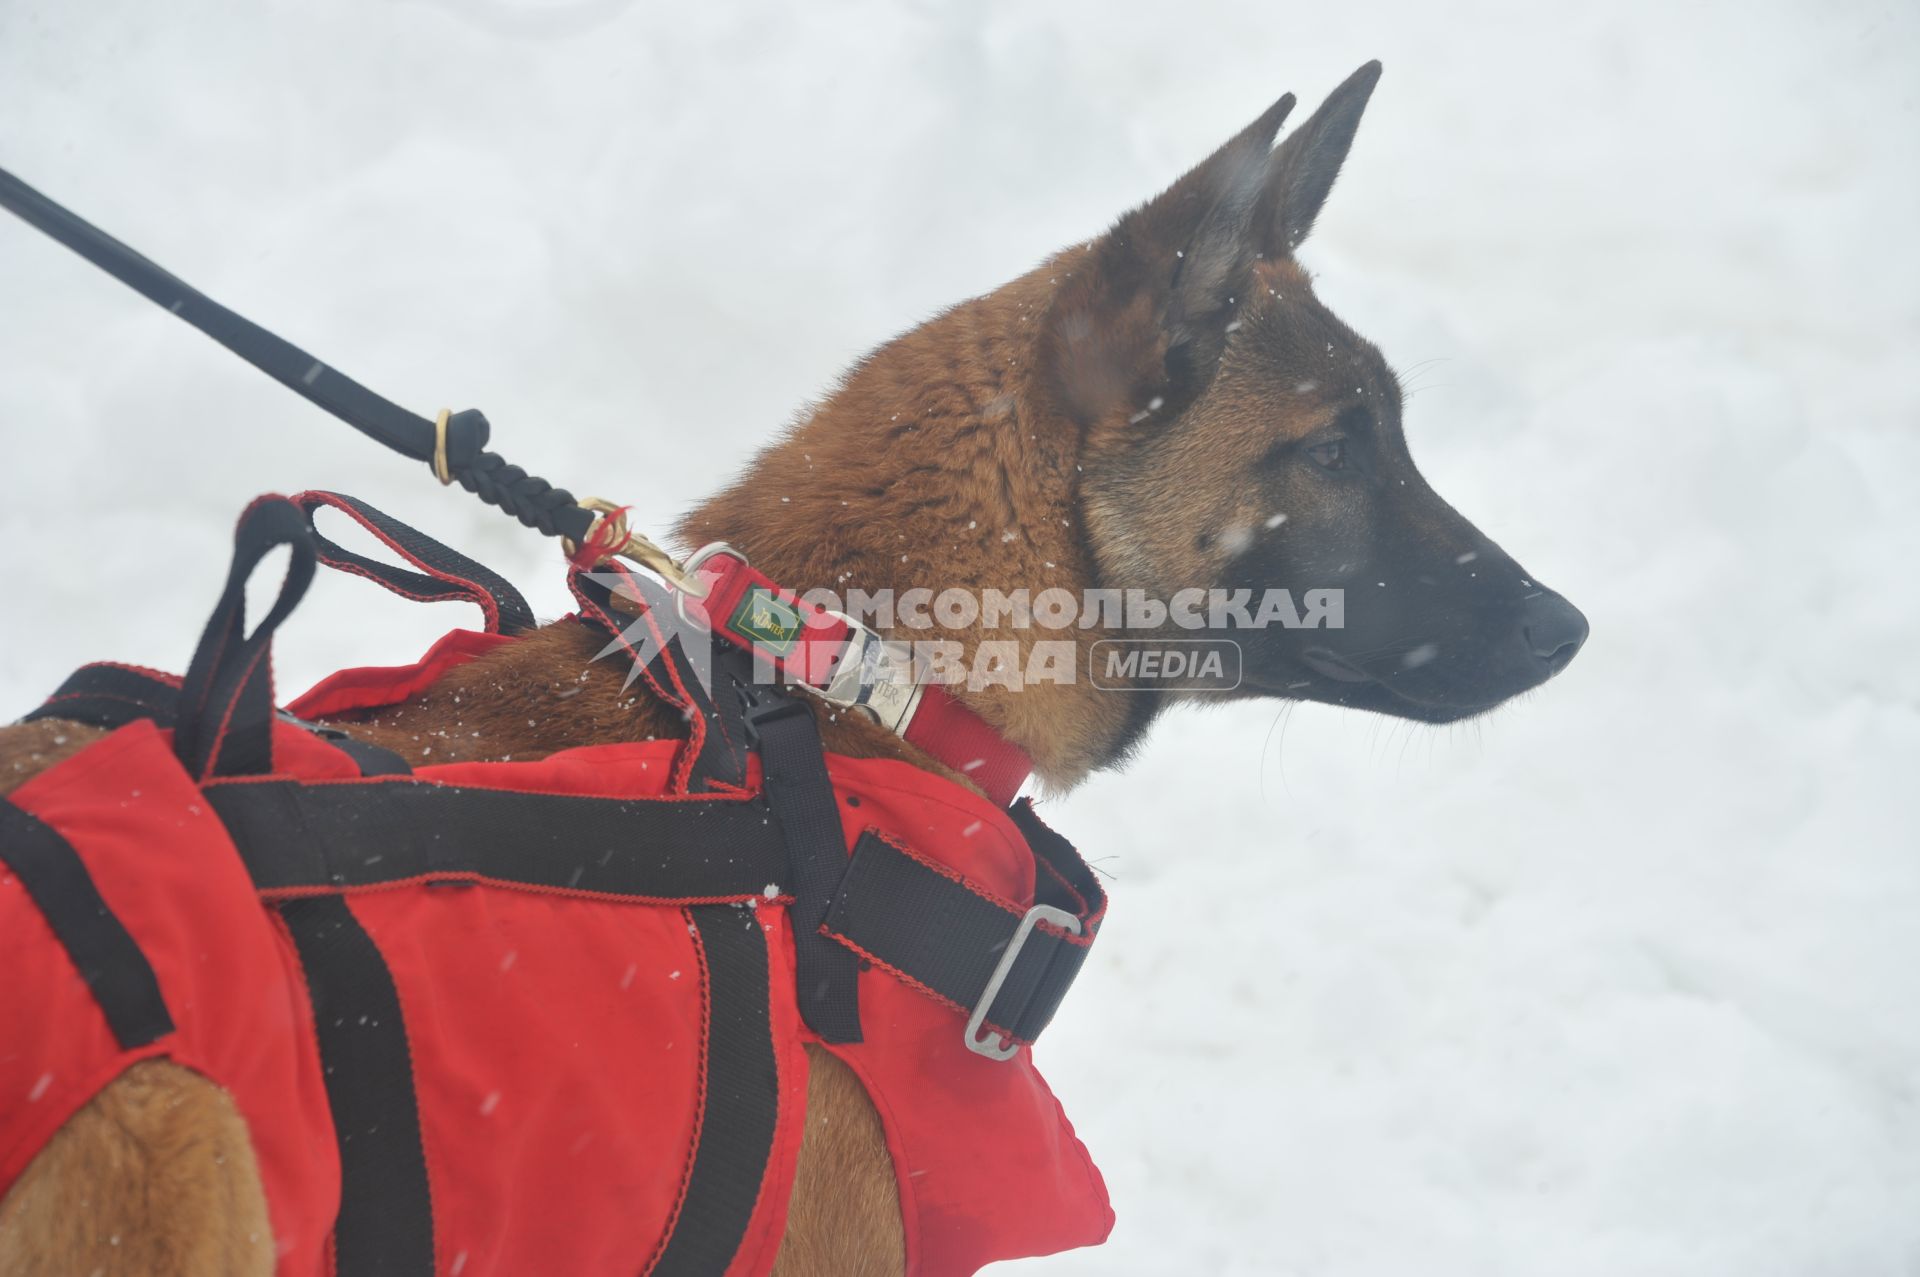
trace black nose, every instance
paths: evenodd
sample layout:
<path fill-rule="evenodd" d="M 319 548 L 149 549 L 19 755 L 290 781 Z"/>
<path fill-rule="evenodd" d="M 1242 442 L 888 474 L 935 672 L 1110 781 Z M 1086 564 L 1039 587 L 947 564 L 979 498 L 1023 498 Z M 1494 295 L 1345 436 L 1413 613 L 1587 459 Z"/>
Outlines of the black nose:
<path fill-rule="evenodd" d="M 1544 591 L 1525 602 L 1522 623 L 1523 633 L 1533 654 L 1547 664 L 1550 672 L 1556 674 L 1572 660 L 1588 637 L 1589 625 L 1583 614 L 1565 598 L 1551 591 Z"/>

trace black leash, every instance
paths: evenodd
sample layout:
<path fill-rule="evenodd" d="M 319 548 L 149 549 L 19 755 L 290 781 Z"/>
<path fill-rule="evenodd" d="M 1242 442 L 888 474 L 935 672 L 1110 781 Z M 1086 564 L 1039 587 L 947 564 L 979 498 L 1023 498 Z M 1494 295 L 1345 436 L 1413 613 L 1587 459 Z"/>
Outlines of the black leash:
<path fill-rule="evenodd" d="M 197 329 L 288 388 L 392 450 L 433 467 L 442 483 L 455 483 L 542 533 L 582 543 L 599 516 L 577 502 L 573 495 L 485 450 L 491 426 L 478 410 L 442 414 L 436 422 L 410 412 L 224 306 L 0 168 L 0 205 Z"/>

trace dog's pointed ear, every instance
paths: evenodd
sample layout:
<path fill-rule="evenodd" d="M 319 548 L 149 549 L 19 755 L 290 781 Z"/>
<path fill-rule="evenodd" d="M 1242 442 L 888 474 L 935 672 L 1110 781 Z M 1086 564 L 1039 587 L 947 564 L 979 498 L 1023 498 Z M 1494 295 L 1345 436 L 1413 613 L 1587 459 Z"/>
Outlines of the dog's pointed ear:
<path fill-rule="evenodd" d="M 1075 418 L 1087 423 L 1105 416 L 1124 402 L 1145 401 L 1169 376 L 1169 362 L 1191 356 L 1190 346 L 1225 329 L 1237 291 L 1262 248 L 1258 225 L 1273 138 L 1296 99 L 1288 93 L 1207 159 L 1157 197 L 1128 214 L 1092 246 L 1055 293 L 1040 354 L 1065 405 Z"/>
<path fill-rule="evenodd" d="M 1260 210 L 1266 256 L 1286 256 L 1306 238 L 1333 185 L 1353 141 L 1359 122 L 1383 68 L 1377 59 L 1360 67 L 1328 97 L 1317 111 L 1273 151 Z"/>
<path fill-rule="evenodd" d="M 1170 351 L 1222 330 L 1248 280 L 1253 262 L 1260 252 L 1260 239 L 1254 232 L 1254 218 L 1264 186 L 1265 160 L 1272 133 L 1268 131 L 1265 142 L 1256 149 L 1244 133 L 1228 145 L 1234 149 L 1214 176 L 1210 205 L 1196 227 L 1188 229 L 1185 247 L 1176 250 L 1164 322 Z M 1290 107 L 1291 97 L 1281 100 Z"/>

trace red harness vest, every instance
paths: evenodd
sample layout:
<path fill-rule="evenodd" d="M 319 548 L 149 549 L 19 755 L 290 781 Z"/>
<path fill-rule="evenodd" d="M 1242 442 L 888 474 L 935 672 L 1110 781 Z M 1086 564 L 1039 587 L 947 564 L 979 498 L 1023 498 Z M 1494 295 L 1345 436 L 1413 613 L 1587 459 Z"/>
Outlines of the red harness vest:
<path fill-rule="evenodd" d="M 182 688 L 173 731 L 152 703 L 176 681 L 124 667 L 84 670 L 44 713 L 83 719 L 121 696 L 139 701 L 123 727 L 0 799 L 0 1193 L 69 1117 L 136 1059 L 169 1057 L 224 1086 L 247 1121 L 267 1195 L 280 1273 L 767 1273 L 778 1253 L 803 1125 L 807 1043 L 820 1043 L 857 1072 L 882 1120 L 898 1179 L 910 1272 L 943 1275 L 1103 1241 L 1113 1221 L 1102 1180 L 1024 1049 L 998 1060 L 964 1045 L 966 1012 L 1020 1041 L 1045 1023 L 1098 925 L 1104 905 L 1077 858 L 1021 804 L 1010 810 L 902 762 L 824 756 L 837 857 L 830 891 L 811 897 L 788 853 L 797 825 L 754 752 L 738 786 L 691 789 L 693 739 L 574 748 L 535 762 L 386 766 L 361 745 L 279 718 L 249 745 L 243 707 L 266 690 L 264 650 L 217 618 Z M 456 630 L 415 666 L 339 673 L 290 707 L 300 719 L 329 718 L 403 700 L 507 637 Z M 857 1005 L 857 1041 L 811 1028 L 798 981 L 810 962 L 794 913 L 811 900 L 821 912 L 817 936 L 854 960 L 840 997 Z M 250 747 L 271 756 L 270 770 L 223 766 Z M 1054 926 L 1046 900 L 1074 920 Z"/>

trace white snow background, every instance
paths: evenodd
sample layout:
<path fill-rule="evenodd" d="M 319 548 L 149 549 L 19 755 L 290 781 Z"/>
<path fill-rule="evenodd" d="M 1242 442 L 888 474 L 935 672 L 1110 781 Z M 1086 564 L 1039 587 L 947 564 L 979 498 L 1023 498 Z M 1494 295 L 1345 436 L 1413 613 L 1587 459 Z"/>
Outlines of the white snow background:
<path fill-rule="evenodd" d="M 0 0 L 0 162 L 227 303 L 419 411 L 482 406 L 506 455 L 574 489 L 630 500 L 654 530 L 724 478 L 855 356 L 945 305 L 995 286 L 1159 189 L 1289 88 L 1305 113 L 1358 63 L 1378 55 L 1388 69 L 1305 258 L 1326 301 L 1415 376 L 1407 417 L 1416 455 L 1443 494 L 1592 618 L 1593 640 L 1564 677 L 1480 723 L 1438 731 L 1330 711 L 1250 706 L 1167 718 L 1135 765 L 1046 808 L 1114 880 L 1112 922 L 1039 1057 L 1110 1181 L 1120 1221 L 1107 1248 L 1005 1269 L 1026 1274 L 1894 1275 L 1920 1273 L 1920 659 L 1915 659 L 1920 300 L 1920 12 L 1912 4 L 1364 3 L 621 5 L 603 0 L 267 3 Z M 259 491 L 345 488 L 496 564 L 551 615 L 567 610 L 554 547 L 366 442 L 17 222 L 0 218 L 0 707 L 23 713 L 78 662 L 109 657 L 180 669 L 226 568 L 232 516 Z M 350 578 L 323 579 L 277 647 L 287 690 L 346 663 L 406 661 L 466 612 L 408 606 Z"/>

